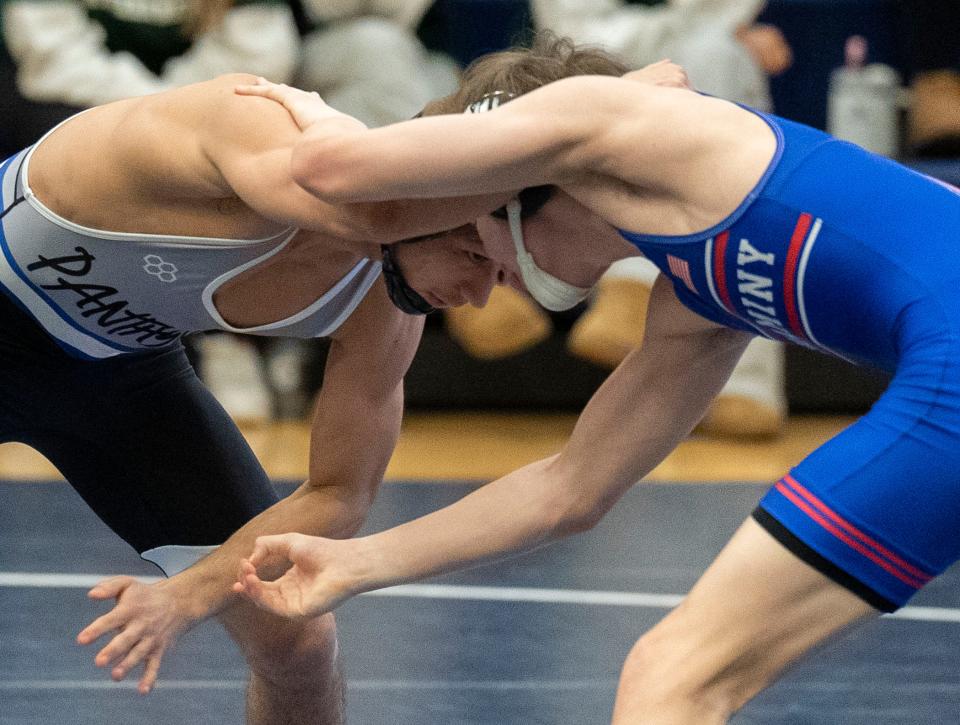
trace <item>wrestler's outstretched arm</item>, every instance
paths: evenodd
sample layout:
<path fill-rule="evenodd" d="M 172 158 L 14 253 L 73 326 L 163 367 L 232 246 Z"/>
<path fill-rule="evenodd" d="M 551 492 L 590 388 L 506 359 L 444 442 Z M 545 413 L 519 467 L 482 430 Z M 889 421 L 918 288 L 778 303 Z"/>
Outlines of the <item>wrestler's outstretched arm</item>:
<path fill-rule="evenodd" d="M 266 82 L 238 86 L 237 92 L 272 99 L 284 105 L 304 131 L 292 154 L 292 177 L 305 189 L 321 199 L 332 203 L 379 201 L 402 198 L 458 197 L 514 190 L 545 183 L 558 183 L 581 169 L 582 157 L 574 152 L 611 122 L 611 116 L 593 105 L 584 113 L 583 105 L 598 97 L 615 97 L 619 78 L 577 77 L 558 81 L 497 108 L 495 113 L 457 114 L 423 118 L 368 130 L 327 106 L 318 96 L 285 86 Z"/>
<path fill-rule="evenodd" d="M 242 591 L 262 607 L 287 616 L 309 616 L 328 611 L 353 594 L 465 568 L 529 550 L 594 526 L 629 487 L 645 475 L 690 432 L 722 386 L 750 338 L 748 334 L 718 327 L 684 309 L 662 277 L 653 289 L 644 347 L 631 353 L 592 398 L 582 414 L 567 445 L 559 455 L 530 464 L 483 487 L 450 506 L 416 520 L 370 536 L 340 542 L 294 535 L 260 538 L 239 571 L 235 591 Z M 269 583 L 258 576 L 258 567 L 273 568 L 279 561 L 293 565 L 283 577 Z"/>
<path fill-rule="evenodd" d="M 149 586 L 125 576 L 108 578 L 90 590 L 92 599 L 116 599 L 116 606 L 83 629 L 76 638 L 80 644 L 89 644 L 104 636 L 111 638 L 95 655 L 96 665 L 110 668 L 112 679 L 121 680 L 142 663 L 144 669 L 138 685 L 142 694 L 150 691 L 156 682 L 163 654 L 187 628 L 229 606 L 245 604 L 230 590 L 242 558 L 248 555 L 259 535 L 296 531 L 332 537 L 349 537 L 359 528 L 379 486 L 398 437 L 403 407 L 403 379 L 420 339 L 424 319 L 403 314 L 388 299 L 382 280 L 378 280 L 355 312 L 334 334 L 312 423 L 309 478 L 296 491 L 247 523 L 214 552 L 179 574 Z"/>
<path fill-rule="evenodd" d="M 288 110 L 266 99 L 235 94 L 234 89 L 241 79 L 252 80 L 253 76 L 233 75 L 210 81 L 207 116 L 202 123 L 193 119 L 191 126 L 201 128 L 199 142 L 220 179 L 224 194 L 235 195 L 262 216 L 304 229 L 316 230 L 346 239 L 384 243 L 442 231 L 460 226 L 502 205 L 510 196 L 499 191 L 462 198 L 453 203 L 447 198 L 398 198 L 370 203 L 366 200 L 334 201 L 324 200 L 302 188 L 293 174 L 293 152 L 302 136 Z M 342 133 L 366 130 L 362 122 L 323 105 L 336 132 Z"/>
<path fill-rule="evenodd" d="M 373 129 L 359 127 L 328 107 L 317 96 L 283 86 L 262 84 L 238 88 L 244 93 L 259 95 L 285 105 L 304 128 L 291 153 L 291 175 L 295 182 L 323 202 L 351 205 L 396 200 L 448 198 L 452 205 L 494 193 L 515 195 L 518 190 L 539 185 L 557 185 L 614 226 L 629 229 L 662 228 L 668 216 L 680 231 L 709 227 L 705 220 L 722 219 L 748 194 L 768 165 L 776 140 L 763 120 L 736 105 L 690 92 L 682 68 L 666 61 L 619 78 L 607 76 L 575 76 L 552 82 L 485 113 L 459 113 L 425 117 Z M 723 184 L 718 183 L 718 168 L 723 170 Z"/>
<path fill-rule="evenodd" d="M 367 130 L 366 126 L 357 119 L 329 106 L 317 91 L 307 91 L 282 83 L 275 83 L 259 76 L 255 83 L 244 83 L 236 86 L 236 92 L 241 95 L 259 96 L 273 100 L 284 106 L 302 132 L 315 124 L 328 123 L 322 133 L 346 133 Z M 692 88 L 684 68 L 668 59 L 664 59 L 624 74 L 623 78 L 648 84 L 667 87 Z"/>

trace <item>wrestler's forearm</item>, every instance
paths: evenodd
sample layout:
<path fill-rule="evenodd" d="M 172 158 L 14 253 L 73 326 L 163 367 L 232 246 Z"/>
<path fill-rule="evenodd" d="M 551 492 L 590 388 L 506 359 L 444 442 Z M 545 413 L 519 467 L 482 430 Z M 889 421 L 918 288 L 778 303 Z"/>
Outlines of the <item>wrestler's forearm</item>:
<path fill-rule="evenodd" d="M 398 386 L 384 397 L 365 395 L 355 388 L 347 387 L 343 369 L 356 360 L 342 354 L 342 346 L 331 347 L 323 386 L 317 399 L 312 423 L 309 479 L 288 496 L 249 521 L 211 554 L 173 579 L 183 578 L 183 585 L 201 618 L 221 610 L 235 595 L 231 589 L 242 559 L 250 555 L 257 537 L 292 532 L 337 539 L 352 537 L 361 525 L 383 476 L 399 436 L 403 407 L 402 389 Z M 268 578 L 281 574 L 279 570 L 262 572 Z"/>
<path fill-rule="evenodd" d="M 452 505 L 416 520 L 382 532 L 348 542 L 353 555 L 339 564 L 347 568 L 347 588 L 354 594 L 461 570 L 528 552 L 593 527 L 640 476 L 607 477 L 606 463 L 598 455 L 586 461 L 582 478 L 578 481 L 559 470 L 562 464 L 558 459 L 550 459 L 533 464 L 486 485 Z M 656 444 L 643 452 L 644 468 L 652 468 L 672 446 L 672 441 Z"/>
<path fill-rule="evenodd" d="M 724 345 L 708 338 L 701 341 L 705 348 L 721 348 L 721 353 L 687 358 L 677 348 L 672 355 L 665 340 L 658 351 L 635 352 L 601 387 L 586 408 L 560 456 L 534 463 L 491 483 L 446 508 L 390 530 L 350 542 L 357 555 L 345 562 L 347 587 L 355 593 L 458 570 L 525 552 L 596 525 L 623 493 L 660 463 L 694 427 L 729 373 L 741 349 L 740 343 Z"/>
<path fill-rule="evenodd" d="M 504 205 L 513 197 L 513 193 L 499 193 L 467 197 L 428 199 L 406 199 L 398 201 L 372 202 L 357 204 L 349 204 L 344 207 L 352 214 L 365 219 L 369 230 L 367 237 L 383 244 L 441 232 L 474 223 L 477 219 Z"/>
<path fill-rule="evenodd" d="M 355 554 L 337 563 L 347 568 L 346 580 L 352 594 L 417 580 L 490 562 L 537 548 L 576 531 L 571 509 L 573 501 L 564 501 L 549 471 L 552 458 L 527 466 L 484 486 L 448 507 L 394 528 L 347 542 Z"/>
<path fill-rule="evenodd" d="M 629 452 L 607 450 L 607 445 L 597 446 L 588 454 L 572 440 L 562 455 L 534 463 L 490 483 L 448 507 L 392 529 L 348 542 L 357 553 L 352 562 L 341 562 L 348 567 L 348 587 L 355 593 L 390 586 L 476 566 L 527 552 L 595 526 L 628 488 L 667 455 L 686 432 L 679 426 L 661 435 L 632 439 Z M 651 409 L 648 418 L 654 420 L 665 411 Z M 618 441 L 610 441 L 611 449 Z"/>
<path fill-rule="evenodd" d="M 194 619 L 200 620 L 216 614 L 231 602 L 236 596 L 231 590 L 241 559 L 249 555 L 258 536 L 291 532 L 298 532 L 330 538 L 344 538 L 354 534 L 356 517 L 353 505 L 342 496 L 342 488 L 331 486 L 316 486 L 306 482 L 291 494 L 250 521 L 213 552 L 192 566 L 168 580 L 165 585 L 173 588 Z"/>

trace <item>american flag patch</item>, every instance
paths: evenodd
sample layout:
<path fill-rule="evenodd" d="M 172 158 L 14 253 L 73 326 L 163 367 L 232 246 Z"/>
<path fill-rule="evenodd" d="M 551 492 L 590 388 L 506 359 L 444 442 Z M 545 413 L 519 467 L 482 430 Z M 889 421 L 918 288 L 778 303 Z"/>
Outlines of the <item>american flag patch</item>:
<path fill-rule="evenodd" d="M 672 275 L 682 280 L 684 283 L 692 292 L 697 293 L 697 289 L 693 283 L 690 272 L 690 268 L 687 261 L 668 254 L 667 259 L 669 269 Z"/>

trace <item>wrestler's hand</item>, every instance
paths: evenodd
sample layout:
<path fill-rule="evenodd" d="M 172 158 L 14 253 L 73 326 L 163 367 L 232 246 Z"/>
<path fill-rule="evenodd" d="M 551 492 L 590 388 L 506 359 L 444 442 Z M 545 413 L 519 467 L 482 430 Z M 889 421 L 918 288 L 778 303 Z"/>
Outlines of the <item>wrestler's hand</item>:
<path fill-rule="evenodd" d="M 150 585 L 142 583 L 129 576 L 118 576 L 101 581 L 88 592 L 89 598 L 101 600 L 116 598 L 116 604 L 111 611 L 95 620 L 78 634 L 77 642 L 82 645 L 90 644 L 104 635 L 112 633 L 112 640 L 97 653 L 94 662 L 99 667 L 111 667 L 111 678 L 116 681 L 124 679 L 134 668 L 143 663 L 144 669 L 138 687 L 140 694 L 148 694 L 155 684 L 163 655 L 181 633 L 197 622 L 188 615 L 183 605 L 184 598 L 174 595 L 168 579 Z"/>
<path fill-rule="evenodd" d="M 353 594 L 349 585 L 349 578 L 338 562 L 351 561 L 347 551 L 351 544 L 349 540 L 333 540 L 292 533 L 282 535 L 258 537 L 250 557 L 241 561 L 237 582 L 233 586 L 233 590 L 245 595 L 261 608 L 285 617 L 296 618 L 316 616 L 331 610 Z M 258 569 L 286 569 L 285 573 L 273 581 L 265 581 L 258 576 Z"/>
<path fill-rule="evenodd" d="M 659 86 L 692 89 L 685 68 L 667 59 L 665 59 L 646 66 L 640 69 L 626 73 L 622 78 Z"/>
<path fill-rule="evenodd" d="M 283 84 L 272 83 L 263 78 L 259 78 L 256 84 L 243 84 L 236 86 L 235 92 L 240 95 L 249 95 L 267 98 L 281 104 L 289 113 L 301 131 L 321 121 L 332 119 L 339 119 L 350 125 L 355 124 L 358 129 L 363 130 L 367 128 L 362 122 L 327 105 L 317 92 L 309 92 Z"/>

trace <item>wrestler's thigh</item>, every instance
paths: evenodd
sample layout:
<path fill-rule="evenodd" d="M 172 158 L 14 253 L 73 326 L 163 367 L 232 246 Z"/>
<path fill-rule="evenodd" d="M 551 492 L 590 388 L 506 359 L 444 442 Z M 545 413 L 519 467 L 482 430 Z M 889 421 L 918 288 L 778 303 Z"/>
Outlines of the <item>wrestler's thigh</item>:
<path fill-rule="evenodd" d="M 639 641 L 628 658 L 622 674 L 614 722 L 630 722 L 650 711 L 692 703 L 709 703 L 710 712 L 733 712 L 776 678 L 783 668 L 826 638 L 857 621 L 878 613 L 861 599 L 799 559 L 750 518 L 738 530 L 681 603 Z"/>
<path fill-rule="evenodd" d="M 238 429 L 197 377 L 179 348 L 157 355 L 98 363 L 87 363 L 59 374 L 73 378 L 57 387 L 74 391 L 69 399 L 61 401 L 60 412 L 48 429 L 35 433 L 30 442 L 52 461 L 97 514 L 139 552 L 166 546 L 202 546 L 220 544 L 248 520 L 278 500 L 266 474 Z"/>
<path fill-rule="evenodd" d="M 666 626 L 690 629 L 699 641 L 696 651 L 699 656 L 733 664 L 735 669 L 757 675 L 774 671 L 832 633 L 863 617 L 877 613 L 876 609 L 797 558 L 751 519 L 747 519 L 704 573 L 681 604 L 664 619 Z"/>

